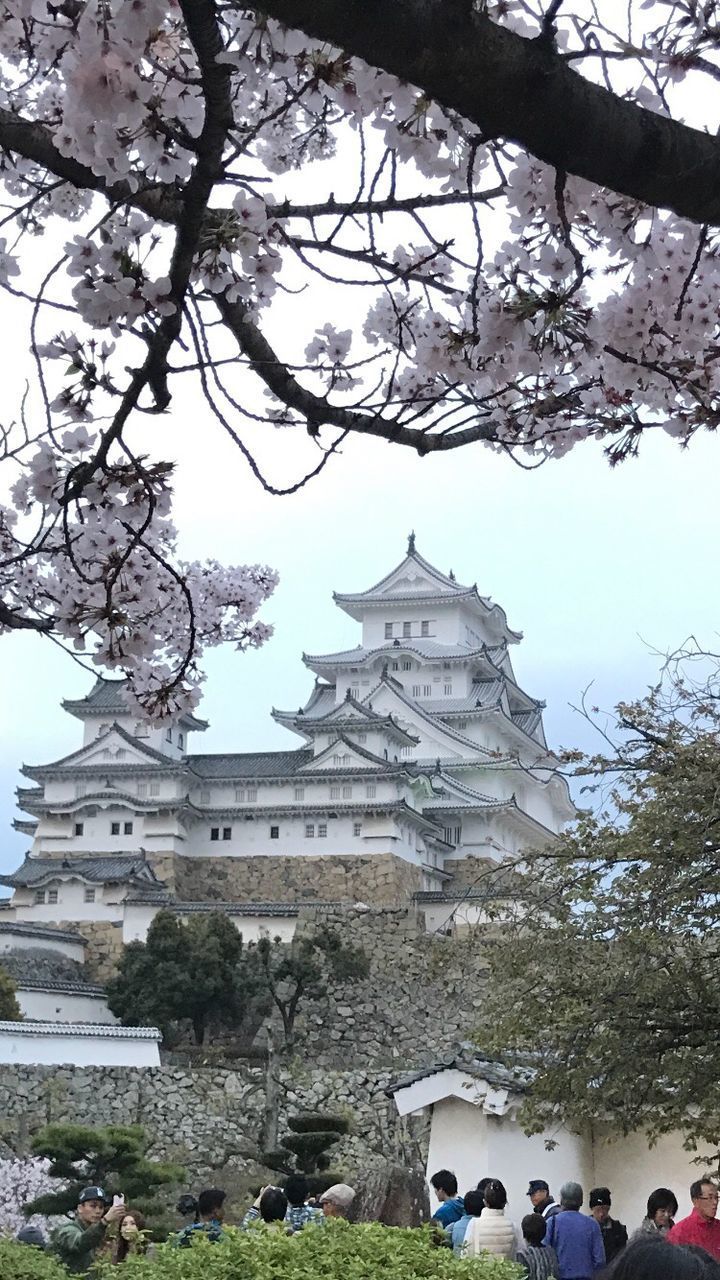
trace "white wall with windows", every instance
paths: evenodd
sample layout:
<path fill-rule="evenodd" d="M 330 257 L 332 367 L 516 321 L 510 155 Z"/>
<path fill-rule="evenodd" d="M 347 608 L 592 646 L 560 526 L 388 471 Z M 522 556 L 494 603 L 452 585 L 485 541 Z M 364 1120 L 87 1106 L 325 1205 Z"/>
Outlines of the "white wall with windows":
<path fill-rule="evenodd" d="M 38 887 L 17 889 L 13 901 L 15 917 L 18 921 L 46 921 L 51 924 L 70 920 L 79 922 L 96 920 L 119 921 L 122 917 L 122 901 L 127 891 L 126 886 L 93 884 L 74 878 L 58 878 Z"/>

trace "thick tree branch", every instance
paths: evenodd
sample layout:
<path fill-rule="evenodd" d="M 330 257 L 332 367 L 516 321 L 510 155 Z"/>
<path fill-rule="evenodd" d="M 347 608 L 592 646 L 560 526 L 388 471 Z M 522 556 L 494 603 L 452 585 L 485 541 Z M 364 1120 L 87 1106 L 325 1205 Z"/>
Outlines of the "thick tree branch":
<path fill-rule="evenodd" d="M 652 206 L 667 208 L 698 223 L 720 224 L 720 139 L 639 107 L 578 75 L 545 39 L 528 40 L 478 14 L 467 11 L 459 33 L 457 13 L 445 0 L 393 0 L 392 6 L 377 0 L 265 0 L 254 8 L 316 39 L 329 41 L 370 64 L 417 86 L 444 107 L 458 112 L 478 126 L 485 135 L 513 141 L 547 164 Z"/>
<path fill-rule="evenodd" d="M 421 455 L 454 449 L 479 440 L 490 441 L 497 439 L 498 432 L 491 422 L 484 422 L 446 434 L 434 435 L 419 429 L 410 428 L 382 415 L 333 405 L 327 398 L 316 395 L 303 387 L 281 361 L 256 324 L 250 319 L 241 304 L 228 302 L 223 294 L 213 298 L 225 323 L 235 337 L 251 368 L 270 390 L 287 406 L 301 415 L 313 431 L 323 426 L 331 426 L 343 430 L 378 437 L 416 449 Z"/>

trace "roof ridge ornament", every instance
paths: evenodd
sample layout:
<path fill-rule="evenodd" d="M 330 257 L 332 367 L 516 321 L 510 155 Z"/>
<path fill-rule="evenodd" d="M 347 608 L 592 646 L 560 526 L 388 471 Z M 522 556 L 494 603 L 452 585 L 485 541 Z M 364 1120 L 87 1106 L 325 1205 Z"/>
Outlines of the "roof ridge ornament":
<path fill-rule="evenodd" d="M 412 530 L 408 537 L 407 550 L 407 555 L 412 555 L 416 554 L 416 536 L 414 530 Z"/>

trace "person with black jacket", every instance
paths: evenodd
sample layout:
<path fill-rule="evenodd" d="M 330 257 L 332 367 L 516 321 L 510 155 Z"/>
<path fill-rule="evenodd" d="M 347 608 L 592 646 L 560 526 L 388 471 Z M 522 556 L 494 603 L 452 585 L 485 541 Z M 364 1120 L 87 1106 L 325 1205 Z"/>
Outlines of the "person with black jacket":
<path fill-rule="evenodd" d="M 608 1187 L 599 1187 L 591 1190 L 589 1198 L 590 1215 L 594 1217 L 600 1228 L 604 1245 L 607 1265 L 612 1262 L 628 1243 L 628 1235 L 626 1227 L 617 1220 L 610 1217 L 611 1195 Z"/>

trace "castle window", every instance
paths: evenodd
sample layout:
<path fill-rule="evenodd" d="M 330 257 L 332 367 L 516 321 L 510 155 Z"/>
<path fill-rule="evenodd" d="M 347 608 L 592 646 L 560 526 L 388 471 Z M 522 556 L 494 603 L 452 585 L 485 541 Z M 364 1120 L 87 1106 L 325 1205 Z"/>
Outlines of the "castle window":
<path fill-rule="evenodd" d="M 357 699 L 359 696 L 360 690 L 360 686 L 358 682 L 354 682 L 350 687 L 350 691 L 352 696 Z"/>
<path fill-rule="evenodd" d="M 41 905 L 45 903 L 46 899 L 46 894 L 44 889 L 35 890 L 34 901 L 36 905 Z"/>
<path fill-rule="evenodd" d="M 257 801 L 257 788 L 248 788 L 247 793 L 247 798 L 248 802 L 253 802 Z"/>
<path fill-rule="evenodd" d="M 214 842 L 219 840 L 220 836 L 220 831 L 218 827 L 213 827 L 210 831 L 210 839 Z"/>
<path fill-rule="evenodd" d="M 446 670 L 450 670 L 451 668 L 451 663 L 449 662 L 443 662 L 443 669 Z"/>
<path fill-rule="evenodd" d="M 123 832 L 125 835 L 129 835 L 133 834 L 133 821 L 124 822 L 123 827 Z"/>
<path fill-rule="evenodd" d="M 232 839 L 232 827 L 224 827 L 222 834 L 223 841 L 228 841 Z"/>
<path fill-rule="evenodd" d="M 399 670 L 399 664 L 397 661 L 393 661 L 391 665 L 393 671 L 395 671 Z"/>
<path fill-rule="evenodd" d="M 412 663 L 408 660 L 404 660 L 402 663 L 402 670 L 412 670 Z"/>
<path fill-rule="evenodd" d="M 178 733 L 178 745 L 180 749 L 184 749 L 184 737 L 183 733 Z"/>
<path fill-rule="evenodd" d="M 457 728 L 460 730 L 465 730 L 467 727 L 467 720 L 459 720 L 457 723 Z"/>
<path fill-rule="evenodd" d="M 295 801 L 304 801 L 304 787 L 296 787 L 294 790 L 294 797 Z"/>
<path fill-rule="evenodd" d="M 412 746 L 402 746 L 400 752 L 401 756 L 405 757 L 409 757 L 412 750 Z"/>
<path fill-rule="evenodd" d="M 270 839 L 279 839 L 279 826 L 274 825 L 270 827 Z"/>
<path fill-rule="evenodd" d="M 146 798 L 148 791 L 148 786 L 147 782 L 139 782 L 137 786 L 137 794 L 139 798 Z"/>
<path fill-rule="evenodd" d="M 111 822 L 111 826 L 110 831 L 111 835 L 115 836 L 120 834 L 120 822 Z"/>
<path fill-rule="evenodd" d="M 57 904 L 58 900 L 58 889 L 48 889 L 48 904 Z"/>
<path fill-rule="evenodd" d="M 416 684 L 412 686 L 412 696 L 417 698 L 420 697 L 421 691 L 421 686 Z"/>
<path fill-rule="evenodd" d="M 357 821 L 353 823 L 353 835 L 358 838 L 362 832 L 362 823 Z"/>
<path fill-rule="evenodd" d="M 305 838 L 314 838 L 315 834 L 315 827 L 313 823 L 305 824 Z"/>
<path fill-rule="evenodd" d="M 432 686 L 427 684 L 423 686 L 423 696 L 427 698 L 432 695 Z"/>
<path fill-rule="evenodd" d="M 447 682 L 443 685 L 443 691 L 445 696 L 452 695 L 452 684 Z"/>
<path fill-rule="evenodd" d="M 77 783 L 75 787 L 75 794 L 76 798 L 81 798 L 87 794 L 87 785 L 84 783 Z"/>
<path fill-rule="evenodd" d="M 84 823 L 80 822 L 74 824 L 74 836 L 82 836 L 84 833 Z"/>
<path fill-rule="evenodd" d="M 385 622 L 384 629 L 385 639 L 389 639 L 393 637 L 393 631 L 394 627 L 392 622 Z"/>
<path fill-rule="evenodd" d="M 151 796 L 159 796 L 160 792 L 160 782 L 151 782 L 149 785 L 149 791 Z"/>
<path fill-rule="evenodd" d="M 165 738 L 167 742 L 171 743 L 172 741 L 172 732 L 171 728 L 166 730 Z"/>
<path fill-rule="evenodd" d="M 84 899 L 85 903 L 94 903 L 96 896 L 96 890 L 93 888 L 85 888 L 84 893 Z"/>
<path fill-rule="evenodd" d="M 338 786 L 330 786 L 330 799 L 339 799 L 341 795 L 341 788 Z"/>
<path fill-rule="evenodd" d="M 210 803 L 210 793 L 209 789 L 201 789 L 200 794 L 200 802 L 204 804 Z"/>
<path fill-rule="evenodd" d="M 353 790 L 351 785 L 345 785 L 342 789 L 342 795 L 343 799 L 348 799 L 352 798 L 352 794 Z"/>
<path fill-rule="evenodd" d="M 421 637 L 428 637 L 430 633 L 430 621 L 421 621 Z"/>
<path fill-rule="evenodd" d="M 411 637 L 412 633 L 412 626 L 411 622 L 403 622 L 403 638 Z"/>
<path fill-rule="evenodd" d="M 367 740 L 367 736 L 364 732 L 357 735 L 357 739 L 359 743 L 365 743 Z"/>
<path fill-rule="evenodd" d="M 121 760 L 125 758 L 127 752 L 123 749 L 118 749 L 115 754 L 117 760 Z"/>
<path fill-rule="evenodd" d="M 317 833 L 319 838 L 327 838 L 327 823 L 319 823 L 318 826 Z"/>
<path fill-rule="evenodd" d="M 368 784 L 366 787 L 366 798 L 371 799 L 376 797 L 376 784 Z"/>

